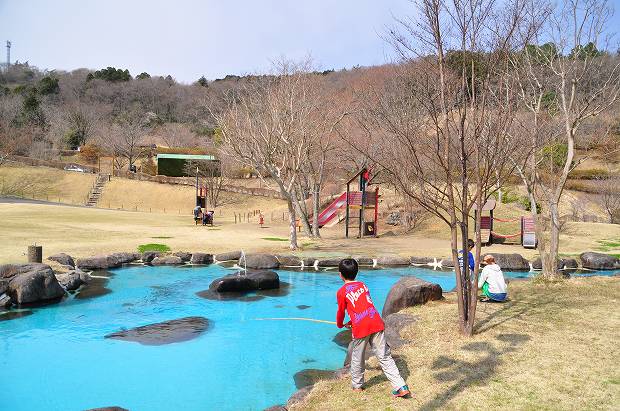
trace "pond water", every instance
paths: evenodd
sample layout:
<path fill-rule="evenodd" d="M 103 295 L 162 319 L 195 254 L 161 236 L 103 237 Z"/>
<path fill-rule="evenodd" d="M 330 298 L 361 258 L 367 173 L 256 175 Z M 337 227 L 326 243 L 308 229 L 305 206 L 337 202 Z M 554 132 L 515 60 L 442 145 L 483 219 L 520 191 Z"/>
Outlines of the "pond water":
<path fill-rule="evenodd" d="M 217 301 L 200 298 L 194 293 L 207 289 L 212 280 L 231 271 L 215 266 L 182 268 L 133 266 L 112 271 L 107 287 L 111 292 L 91 298 L 80 299 L 72 296 L 59 304 L 33 309 L 30 315 L 0 323 L 0 410 L 76 410 L 115 405 L 132 410 L 261 410 L 272 405 L 284 403 L 295 390 L 294 373 L 304 369 L 335 369 L 341 366 L 346 352 L 331 339 L 341 330 L 330 324 L 288 320 L 256 320 L 260 318 L 302 317 L 334 321 L 336 308 L 335 292 L 342 284 L 336 271 L 302 272 L 279 271 L 280 280 L 290 284 L 288 295 L 256 298 L 245 301 Z M 103 339 L 106 335 L 120 330 L 189 316 L 201 316 L 210 319 L 210 328 L 195 339 L 166 345 L 152 346 L 112 339 Z M 411 268 L 362 271 L 358 278 L 369 286 L 373 299 L 380 311 L 391 286 L 402 276 L 415 276 L 440 284 L 446 292 L 454 288 L 454 273 Z M 505 273 L 509 277 L 526 277 L 530 273 Z"/>

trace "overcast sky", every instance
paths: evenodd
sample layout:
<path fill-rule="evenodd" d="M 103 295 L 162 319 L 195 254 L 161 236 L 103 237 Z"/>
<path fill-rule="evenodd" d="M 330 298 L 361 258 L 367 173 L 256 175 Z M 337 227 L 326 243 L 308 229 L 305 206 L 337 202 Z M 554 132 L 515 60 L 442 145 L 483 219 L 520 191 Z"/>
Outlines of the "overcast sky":
<path fill-rule="evenodd" d="M 323 69 L 382 64 L 390 59 L 391 48 L 381 37 L 394 22 L 393 17 L 411 14 L 412 6 L 408 0 L 113 0 L 0 0 L 0 61 L 5 61 L 5 40 L 12 40 L 11 60 L 27 61 L 41 68 L 70 70 L 83 67 L 94 69 L 111 66 L 129 69 L 134 76 L 144 71 L 158 75 L 171 75 L 179 81 L 191 82 L 204 75 L 210 80 L 230 74 L 245 74 L 265 70 L 273 60 L 283 56 L 295 59 L 311 54 Z M 620 17 L 617 13 L 612 26 L 620 29 Z M 616 10 L 620 10 L 620 0 L 613 0 Z"/>

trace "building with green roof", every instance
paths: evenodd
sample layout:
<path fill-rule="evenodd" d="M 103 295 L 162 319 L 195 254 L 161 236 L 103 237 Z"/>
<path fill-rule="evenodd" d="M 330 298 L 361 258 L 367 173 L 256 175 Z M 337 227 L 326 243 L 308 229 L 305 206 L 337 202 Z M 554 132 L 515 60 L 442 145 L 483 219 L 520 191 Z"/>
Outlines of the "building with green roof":
<path fill-rule="evenodd" d="M 220 162 L 215 156 L 211 155 L 174 154 L 157 154 L 157 164 L 158 170 L 157 174 L 173 177 L 196 176 L 196 167 L 202 176 L 221 176 L 221 167 Z"/>

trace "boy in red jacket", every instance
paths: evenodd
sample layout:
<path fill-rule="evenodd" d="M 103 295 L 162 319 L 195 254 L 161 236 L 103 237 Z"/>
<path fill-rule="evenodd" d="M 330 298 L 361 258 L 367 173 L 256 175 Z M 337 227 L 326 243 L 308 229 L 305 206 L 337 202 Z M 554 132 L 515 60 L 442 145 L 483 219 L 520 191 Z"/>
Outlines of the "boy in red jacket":
<path fill-rule="evenodd" d="M 358 270 L 358 265 L 356 260 L 348 258 L 342 260 L 339 264 L 340 277 L 345 283 L 337 292 L 338 309 L 337 314 L 337 324 L 339 328 L 346 327 L 352 329 L 351 356 L 350 372 L 352 381 L 352 387 L 354 391 L 361 391 L 364 383 L 365 358 L 364 354 L 366 346 L 369 344 L 377 358 L 384 373 L 394 388 L 392 394 L 396 397 L 406 397 L 410 392 L 391 355 L 384 336 L 384 324 L 370 297 L 369 290 L 365 284 L 355 280 Z M 344 325 L 345 309 L 349 316 L 350 321 Z"/>

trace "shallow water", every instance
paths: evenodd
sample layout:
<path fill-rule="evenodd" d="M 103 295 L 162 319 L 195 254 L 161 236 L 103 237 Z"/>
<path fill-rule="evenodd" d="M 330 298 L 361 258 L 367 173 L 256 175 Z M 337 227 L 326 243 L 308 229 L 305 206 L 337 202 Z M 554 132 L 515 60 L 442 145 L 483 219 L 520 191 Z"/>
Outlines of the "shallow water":
<path fill-rule="evenodd" d="M 32 314 L 0 323 L 0 384 L 3 388 L 0 409 L 14 410 L 76 410 L 115 405 L 133 410 L 258 410 L 285 402 L 296 389 L 292 375 L 305 368 L 334 369 L 341 366 L 346 352 L 331 340 L 340 330 L 330 324 L 301 321 L 257 321 L 258 318 L 302 317 L 334 321 L 336 308 L 335 292 L 343 284 L 335 271 L 317 272 L 299 272 L 279 271 L 280 279 L 291 285 L 288 295 L 225 301 L 208 300 L 196 296 L 196 292 L 207 289 L 212 279 L 231 272 L 221 267 L 182 268 L 133 266 L 116 270 L 105 287 L 112 291 L 106 294 L 92 290 L 88 293 L 97 297 L 79 299 L 72 296 L 56 305 L 32 309 Z M 210 319 L 208 330 L 194 339 L 166 345 L 149 346 L 133 342 L 103 338 L 108 334 L 121 330 L 189 316 L 201 316 Z M 446 292 L 454 288 L 454 273 L 412 268 L 363 271 L 358 278 L 369 286 L 379 311 L 391 286 L 403 275 L 412 275 L 440 284 Z M 505 273 L 509 277 L 527 277 L 529 273 Z"/>

